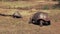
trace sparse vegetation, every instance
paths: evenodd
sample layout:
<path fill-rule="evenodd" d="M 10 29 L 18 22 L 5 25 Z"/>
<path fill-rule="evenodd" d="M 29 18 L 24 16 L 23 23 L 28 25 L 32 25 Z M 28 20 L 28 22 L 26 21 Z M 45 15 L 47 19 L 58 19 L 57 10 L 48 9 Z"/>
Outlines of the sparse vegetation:
<path fill-rule="evenodd" d="M 50 9 L 49 8 L 48 4 L 47 6 L 46 4 L 43 9 L 46 10 Z"/>
<path fill-rule="evenodd" d="M 0 16 L 0 34 L 60 34 L 60 10 L 56 9 L 48 10 L 40 10 L 42 9 L 36 10 L 36 8 L 34 8 L 27 10 L 16 9 L 16 8 L 20 8 L 23 7 L 21 8 L 34 6 L 36 7 L 36 5 L 39 5 L 39 7 L 41 6 L 39 4 L 41 3 L 39 2 L 29 2 L 23 1 L 9 2 L 1 2 L 0 0 L 0 5 L 1 3 L 0 8 L 0 12 L 1 14 L 5 14 L 12 15 L 15 11 L 19 11 L 19 12 L 22 16 L 24 18 L 19 19 L 21 18 L 18 19 L 6 16 Z M 39 11 L 43 12 L 47 12 L 50 16 L 51 21 L 51 25 L 49 26 L 45 26 L 41 27 L 36 25 L 30 24 L 28 23 L 29 19 L 34 13 L 39 12 L 37 11 L 41 12 Z M 44 9 L 48 9 L 48 5 L 47 7 L 46 5 Z M 44 5 L 44 4 L 43 3 L 43 5 Z"/>

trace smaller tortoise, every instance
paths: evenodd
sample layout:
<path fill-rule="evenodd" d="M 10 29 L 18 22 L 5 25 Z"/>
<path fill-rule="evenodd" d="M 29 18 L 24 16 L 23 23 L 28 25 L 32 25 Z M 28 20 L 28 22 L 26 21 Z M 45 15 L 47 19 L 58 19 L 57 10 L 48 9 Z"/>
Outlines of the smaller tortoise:
<path fill-rule="evenodd" d="M 19 12 L 15 12 L 12 16 L 14 17 L 12 18 L 22 18 L 21 14 Z"/>
<path fill-rule="evenodd" d="M 35 13 L 32 17 L 32 19 L 31 17 L 29 23 L 31 23 L 42 26 L 45 25 L 50 25 L 50 20 L 48 14 L 49 13 L 42 12 L 39 12 Z"/>

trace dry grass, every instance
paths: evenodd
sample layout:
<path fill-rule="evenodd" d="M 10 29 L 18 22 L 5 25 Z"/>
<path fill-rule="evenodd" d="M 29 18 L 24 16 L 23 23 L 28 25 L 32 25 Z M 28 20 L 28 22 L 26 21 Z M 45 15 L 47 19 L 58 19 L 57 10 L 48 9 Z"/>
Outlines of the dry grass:
<path fill-rule="evenodd" d="M 16 19 L 11 17 L 8 17 L 0 16 L 1 21 L 0 19 L 0 33 L 3 34 L 9 34 L 7 33 L 12 34 L 58 34 L 56 33 L 60 34 L 59 29 L 60 31 L 60 26 L 59 28 L 60 24 L 59 22 L 60 22 L 59 17 L 58 19 L 58 17 L 60 12 L 59 13 L 60 9 L 59 11 L 58 10 L 53 11 L 55 10 L 50 10 L 50 11 L 49 15 L 50 13 L 51 17 L 52 21 L 51 19 L 51 25 L 49 26 L 45 26 L 41 27 L 37 25 L 29 24 L 28 22 L 31 15 L 35 13 L 36 12 L 27 12 L 27 10 L 25 14 L 25 12 L 20 13 L 23 14 L 24 17 L 20 19 Z M 55 19 L 58 20 L 59 20 L 59 21 L 56 22 Z M 46 11 L 45 9 L 46 12 L 49 11 L 49 10 Z M 55 12 L 57 11 L 59 12 Z M 26 15 L 26 13 L 27 13 L 27 14 Z M 55 16 L 55 14 L 56 14 L 56 15 Z"/>
<path fill-rule="evenodd" d="M 34 10 L 36 9 L 29 10 L 25 10 L 11 9 L 4 9 L 0 8 L 0 13 L 11 15 L 16 11 L 20 11 L 18 12 L 22 14 L 21 15 L 24 17 L 22 18 L 18 18 L 20 19 L 9 17 L 11 16 L 0 16 L 0 34 L 60 34 L 60 10 Z M 51 25 L 49 26 L 45 26 L 41 27 L 37 25 L 31 24 L 28 23 L 29 19 L 33 14 L 37 12 L 37 11 L 41 11 L 49 13 L 51 20 Z M 14 4 L 16 2 L 13 2 L 13 6 Z M 3 6 L 6 6 L 4 4 L 6 3 L 4 3 Z M 9 3 L 9 5 L 10 5 L 10 4 Z M 19 5 L 19 4 L 18 3 L 18 5 Z M 29 4 L 29 6 L 30 6 L 30 5 Z"/>

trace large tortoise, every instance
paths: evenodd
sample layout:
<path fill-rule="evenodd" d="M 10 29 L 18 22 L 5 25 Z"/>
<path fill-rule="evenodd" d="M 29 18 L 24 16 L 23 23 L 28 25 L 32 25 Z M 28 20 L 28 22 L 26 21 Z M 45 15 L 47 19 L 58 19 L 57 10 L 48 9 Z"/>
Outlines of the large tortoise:
<path fill-rule="evenodd" d="M 30 17 L 29 23 L 31 23 L 42 26 L 45 25 L 50 25 L 50 19 L 48 13 L 42 12 L 39 12 L 35 13 L 32 17 L 31 19 Z"/>

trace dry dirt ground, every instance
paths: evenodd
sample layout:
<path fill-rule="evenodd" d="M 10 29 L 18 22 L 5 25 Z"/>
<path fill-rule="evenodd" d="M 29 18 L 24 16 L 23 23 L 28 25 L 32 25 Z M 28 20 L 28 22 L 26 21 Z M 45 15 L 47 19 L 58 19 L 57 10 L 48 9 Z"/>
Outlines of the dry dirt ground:
<path fill-rule="evenodd" d="M 6 9 L 0 8 L 0 13 L 6 14 L 10 15 L 8 14 L 13 15 L 11 14 L 15 12 L 13 11 L 19 11 L 23 17 L 24 18 L 18 18 L 20 19 L 14 18 L 13 18 L 10 16 L 0 16 L 0 34 L 60 34 L 60 10 L 55 10 L 57 9 L 53 10 L 33 10 L 35 9 L 31 10 L 25 10 L 11 9 Z M 51 25 L 47 26 L 45 26 L 41 27 L 37 25 L 31 24 L 28 23 L 29 19 L 33 14 L 37 12 L 37 11 L 41 11 L 49 13 L 49 14 L 51 21 Z"/>

